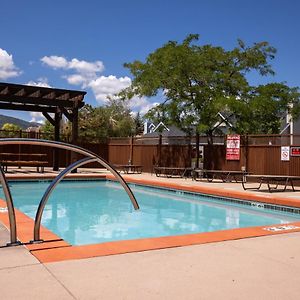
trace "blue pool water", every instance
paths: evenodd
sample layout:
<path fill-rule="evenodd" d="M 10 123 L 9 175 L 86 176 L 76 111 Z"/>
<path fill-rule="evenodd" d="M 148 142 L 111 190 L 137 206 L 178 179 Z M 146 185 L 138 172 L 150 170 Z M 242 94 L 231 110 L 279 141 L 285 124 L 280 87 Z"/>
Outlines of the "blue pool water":
<path fill-rule="evenodd" d="M 43 225 L 71 244 L 78 245 L 100 243 L 109 241 L 178 235 L 223 230 L 227 229 L 278 224 L 300 221 L 300 215 L 280 212 L 227 202 L 209 197 L 197 195 L 189 195 L 178 192 L 135 186 L 131 186 L 140 206 L 139 212 L 134 210 L 127 194 L 118 183 L 107 181 L 64 181 L 57 186 L 46 205 L 42 221 Z M 38 204 L 50 182 L 11 182 L 10 186 L 15 205 L 15 207 L 34 219 Z"/>

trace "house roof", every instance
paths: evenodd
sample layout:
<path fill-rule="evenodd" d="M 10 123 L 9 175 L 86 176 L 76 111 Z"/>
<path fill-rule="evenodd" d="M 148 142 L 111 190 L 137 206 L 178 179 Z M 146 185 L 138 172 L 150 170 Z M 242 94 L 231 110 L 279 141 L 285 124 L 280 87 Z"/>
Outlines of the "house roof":
<path fill-rule="evenodd" d="M 161 132 L 153 132 L 145 134 L 144 137 L 159 137 L 157 136 L 162 135 L 164 137 L 174 137 L 187 136 L 187 134 L 183 131 L 178 128 L 178 127 L 171 125 L 173 126 L 168 126 L 169 132 L 168 130 L 164 130 Z"/>

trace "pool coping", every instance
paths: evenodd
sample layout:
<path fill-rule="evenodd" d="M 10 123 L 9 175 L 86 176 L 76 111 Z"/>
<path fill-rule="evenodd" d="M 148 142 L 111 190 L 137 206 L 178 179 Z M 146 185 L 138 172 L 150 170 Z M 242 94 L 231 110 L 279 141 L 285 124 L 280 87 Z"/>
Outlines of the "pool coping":
<path fill-rule="evenodd" d="M 110 242 L 80 246 L 72 246 L 49 230 L 41 225 L 41 238 L 46 242 L 37 244 L 30 244 L 29 242 L 33 237 L 33 230 L 34 220 L 24 214 L 16 209 L 17 228 L 18 238 L 33 255 L 42 263 L 56 262 L 61 261 L 94 257 L 121 254 L 186 246 L 248 238 L 295 232 L 300 232 L 300 222 L 289 223 L 287 228 L 283 228 L 282 224 L 241 228 L 211 232 L 172 236 Z M 300 200 L 281 197 L 274 197 L 271 195 L 258 195 L 240 191 L 228 190 L 212 187 L 200 186 L 189 186 L 165 181 L 159 182 L 153 180 L 143 179 L 138 179 L 124 176 L 126 182 L 131 183 L 165 188 L 212 195 L 273 204 L 300 208 Z M 109 174 L 94 174 L 93 176 L 85 175 L 73 174 L 67 178 L 83 179 L 84 178 L 115 180 L 114 176 Z M 46 176 L 42 177 L 33 176 L 29 178 L 15 176 L 9 180 L 46 179 L 50 179 L 54 176 Z M 0 221 L 9 229 L 8 214 L 0 213 Z M 0 199 L 0 207 L 6 207 L 5 201 Z M 269 231 L 265 229 L 265 228 L 279 228 L 279 231 Z"/>

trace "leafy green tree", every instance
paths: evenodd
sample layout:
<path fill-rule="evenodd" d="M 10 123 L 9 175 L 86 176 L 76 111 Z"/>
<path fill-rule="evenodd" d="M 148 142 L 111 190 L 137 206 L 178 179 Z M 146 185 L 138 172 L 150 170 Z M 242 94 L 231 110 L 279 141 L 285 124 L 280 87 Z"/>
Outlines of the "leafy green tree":
<path fill-rule="evenodd" d="M 109 133 L 111 137 L 125 137 L 133 135 L 135 130 L 135 126 L 131 111 L 127 106 L 127 103 L 121 100 L 116 98 L 117 99 L 109 99 L 109 100 L 108 104 L 104 107 L 104 110 L 109 116 L 110 131 Z"/>
<path fill-rule="evenodd" d="M 282 83 L 269 83 L 271 84 L 261 85 L 257 87 L 253 87 L 243 102 L 239 102 L 239 107 L 232 105 L 231 110 L 234 114 L 236 122 L 235 121 L 234 131 L 243 134 L 249 133 L 256 134 L 278 134 L 280 131 L 280 127 L 282 122 L 282 118 L 288 113 L 296 120 L 299 116 L 299 108 L 300 110 L 299 101 L 300 95 L 297 88 L 291 88 Z"/>
<path fill-rule="evenodd" d="M 15 124 L 7 123 L 6 123 L 2 126 L 1 130 L 3 130 L 2 135 L 6 137 L 19 137 L 19 133 L 22 129 L 21 127 Z"/>
<path fill-rule="evenodd" d="M 54 131 L 55 129 L 53 125 L 47 120 L 45 120 L 45 121 L 41 127 L 40 128 L 40 137 L 44 139 L 54 140 Z"/>
<path fill-rule="evenodd" d="M 54 126 L 47 120 L 46 119 L 44 123 L 40 128 L 43 133 L 54 134 Z"/>
<path fill-rule="evenodd" d="M 134 132 L 135 128 L 134 121 L 131 115 L 131 111 L 127 108 L 125 103 L 123 101 L 114 99 L 109 101 L 107 105 L 100 107 L 93 107 L 90 105 L 86 105 L 80 110 L 79 115 L 79 135 L 83 137 L 90 138 L 122 137 L 131 136 Z"/>
<path fill-rule="evenodd" d="M 72 128 L 72 123 L 64 117 L 63 117 L 60 123 L 60 137 L 61 141 L 68 142 L 72 141 L 71 140 Z M 44 124 L 40 127 L 41 137 L 45 139 L 54 139 L 54 135 L 55 127 L 47 120 L 45 120 Z"/>
<path fill-rule="evenodd" d="M 107 135 L 108 133 L 108 124 L 109 120 L 108 116 L 104 115 L 103 108 L 99 107 L 100 108 L 95 108 L 90 105 L 86 104 L 80 111 L 79 114 L 79 136 L 86 137 L 102 137 Z"/>
<path fill-rule="evenodd" d="M 180 44 L 174 41 L 169 42 L 149 55 L 144 63 L 140 61 L 136 61 L 123 65 L 130 70 L 134 77 L 131 86 L 123 90 L 119 95 L 124 99 L 129 99 L 136 95 L 150 97 L 162 92 L 165 97 L 164 102 L 151 110 L 146 116 L 152 120 L 158 117 L 166 124 L 174 124 L 190 133 L 195 130 L 199 133 L 205 133 L 209 138 L 209 142 L 212 143 L 212 137 L 219 119 L 218 112 L 224 112 L 236 121 L 236 129 L 241 132 L 250 132 L 253 128 L 253 116 L 259 116 L 260 104 L 270 96 L 271 102 L 277 101 L 276 95 L 271 97 L 270 92 L 276 92 L 275 87 L 260 87 L 254 88 L 249 85 L 246 75 L 252 71 L 256 71 L 262 76 L 275 74 L 268 62 L 273 59 L 276 52 L 275 48 L 271 47 L 267 42 L 255 43 L 252 47 L 247 47 L 242 40 L 238 40 L 238 44 L 232 51 L 210 45 L 199 46 L 194 43 L 198 40 L 198 35 L 190 35 Z M 265 122 L 267 132 L 276 125 Z M 285 107 L 274 105 L 274 110 L 291 107 L 287 102 Z M 272 111 L 269 120 L 279 111 Z M 282 92 L 293 92 L 283 88 Z M 263 113 L 269 113 L 269 109 L 265 109 Z M 257 113 L 252 112 L 253 108 Z"/>
<path fill-rule="evenodd" d="M 11 131 L 18 131 L 22 130 L 21 127 L 15 124 L 7 123 L 6 123 L 2 126 L 2 130 Z"/>
<path fill-rule="evenodd" d="M 138 112 L 135 116 L 133 120 L 134 122 L 134 135 L 139 135 L 143 133 L 144 127 L 144 121 L 140 114 L 140 112 Z"/>

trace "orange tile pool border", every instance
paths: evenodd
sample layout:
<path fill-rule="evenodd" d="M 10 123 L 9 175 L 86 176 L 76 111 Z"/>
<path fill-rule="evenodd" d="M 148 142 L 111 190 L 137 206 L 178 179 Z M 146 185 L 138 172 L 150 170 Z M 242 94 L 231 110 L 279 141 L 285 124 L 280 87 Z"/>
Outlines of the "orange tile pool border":
<path fill-rule="evenodd" d="M 46 228 L 41 227 L 41 238 L 46 242 L 39 244 L 31 244 L 27 243 L 33 238 L 33 229 L 34 221 L 20 211 L 16 210 L 17 227 L 18 239 L 25 244 L 27 248 L 40 262 L 44 263 L 103 256 L 169 248 L 194 245 L 240 239 L 245 238 L 256 237 L 294 232 L 300 232 L 300 222 L 290 223 L 287 225 L 293 225 L 297 228 L 279 231 L 268 231 L 264 229 L 275 226 L 282 226 L 282 224 L 277 225 L 242 228 L 203 233 L 153 238 L 149 238 L 133 240 L 109 242 L 98 244 L 79 246 L 72 246 Z M 248 192 L 244 192 L 212 188 L 204 186 L 186 186 L 165 181 L 161 182 L 146 180 L 135 179 L 124 176 L 127 182 L 145 185 L 156 186 L 187 191 L 213 195 L 268 203 L 291 206 L 300 208 L 300 200 L 281 197 L 277 198 L 270 195 L 255 195 Z M 114 181 L 114 177 L 110 175 L 78 176 L 72 174 L 71 178 L 106 178 Z M 9 229 L 9 223 L 7 213 L 0 213 L 0 221 Z M 0 199 L 0 207 L 5 207 L 5 201 Z M 38 179 L 33 175 L 31 179 Z M 42 177 L 46 179 L 49 177 Z"/>

